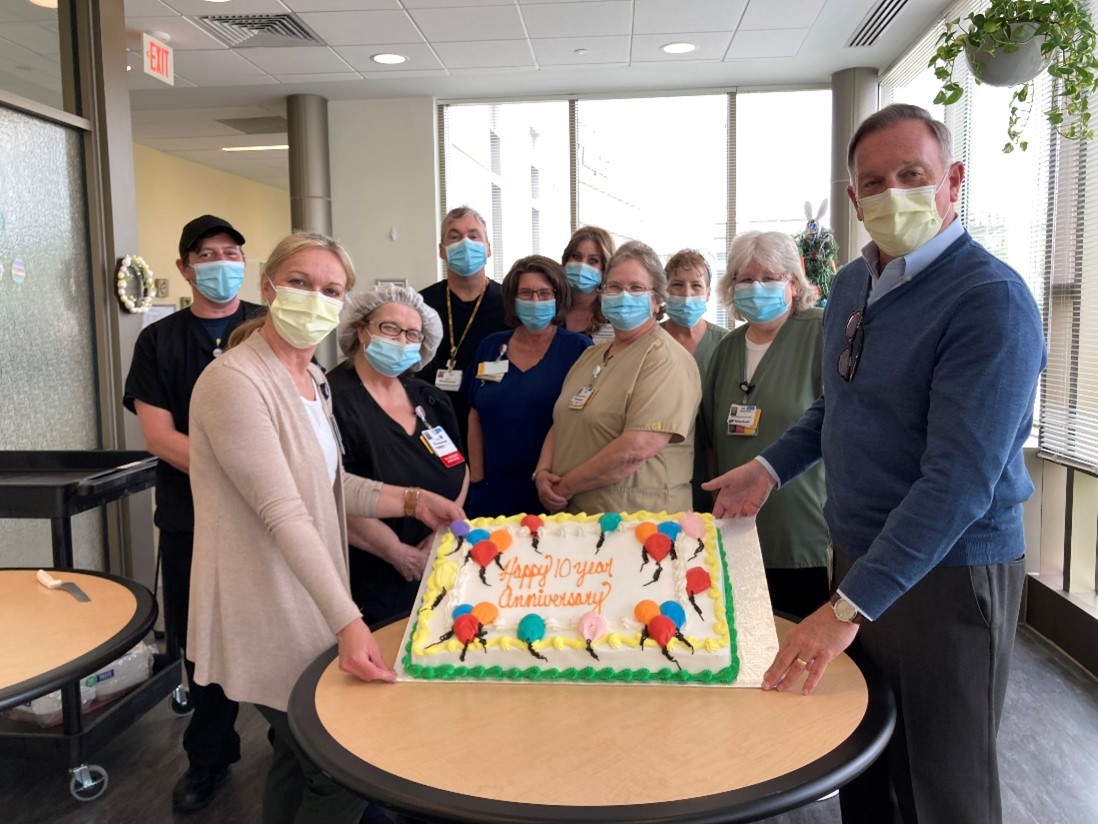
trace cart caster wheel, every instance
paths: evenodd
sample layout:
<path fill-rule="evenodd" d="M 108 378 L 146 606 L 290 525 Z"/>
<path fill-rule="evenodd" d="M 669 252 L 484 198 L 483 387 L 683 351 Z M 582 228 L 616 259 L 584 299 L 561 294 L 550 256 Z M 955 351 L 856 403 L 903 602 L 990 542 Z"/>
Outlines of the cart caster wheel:
<path fill-rule="evenodd" d="M 186 716 L 191 714 L 194 709 L 190 699 L 189 692 L 181 686 L 175 689 L 170 704 L 170 708 L 172 713 L 177 716 Z"/>
<path fill-rule="evenodd" d="M 106 790 L 108 783 L 108 774 L 102 767 L 95 765 L 83 765 L 69 771 L 71 775 L 70 784 L 70 794 L 79 801 L 86 802 L 99 798 Z"/>

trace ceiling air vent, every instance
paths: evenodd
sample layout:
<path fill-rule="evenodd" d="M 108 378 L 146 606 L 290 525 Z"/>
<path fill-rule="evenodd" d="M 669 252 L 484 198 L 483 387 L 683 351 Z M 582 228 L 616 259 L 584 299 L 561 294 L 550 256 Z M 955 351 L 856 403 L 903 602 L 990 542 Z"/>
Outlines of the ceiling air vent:
<path fill-rule="evenodd" d="M 909 0 L 880 0 L 866 15 L 856 27 L 845 45 L 847 47 L 866 47 L 874 45 L 880 36 L 906 5 Z"/>
<path fill-rule="evenodd" d="M 293 14 L 257 15 L 218 15 L 202 16 L 197 19 L 201 26 L 231 48 L 271 47 L 311 45 L 327 45 Z"/>

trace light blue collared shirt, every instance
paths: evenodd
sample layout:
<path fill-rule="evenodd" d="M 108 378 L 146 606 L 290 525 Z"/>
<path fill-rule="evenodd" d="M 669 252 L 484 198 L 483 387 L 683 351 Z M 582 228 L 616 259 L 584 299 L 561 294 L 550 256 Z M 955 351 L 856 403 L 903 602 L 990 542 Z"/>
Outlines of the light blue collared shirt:
<path fill-rule="evenodd" d="M 879 250 L 876 244 L 872 241 L 862 248 L 862 255 L 873 278 L 873 285 L 868 302 L 871 305 L 894 288 L 909 281 L 930 265 L 955 241 L 963 235 L 964 227 L 956 217 L 943 230 L 921 246 L 906 255 L 891 260 L 878 275 Z"/>

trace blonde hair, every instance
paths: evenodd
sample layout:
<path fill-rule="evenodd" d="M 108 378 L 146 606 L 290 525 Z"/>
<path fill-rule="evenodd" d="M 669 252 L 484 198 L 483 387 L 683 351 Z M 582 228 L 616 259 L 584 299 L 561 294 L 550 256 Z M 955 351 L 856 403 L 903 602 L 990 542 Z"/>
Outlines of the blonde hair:
<path fill-rule="evenodd" d="M 291 257 L 300 252 L 311 249 L 322 249 L 333 253 L 340 261 L 346 275 L 345 291 L 352 291 L 355 281 L 354 266 L 348 253 L 343 245 L 327 235 L 311 232 L 298 231 L 287 236 L 274 247 L 263 266 L 262 275 L 270 277 Z"/>
<path fill-rule="evenodd" d="M 734 305 L 735 280 L 739 272 L 753 261 L 770 272 L 782 275 L 793 282 L 794 290 L 791 313 L 795 314 L 815 305 L 817 298 L 815 290 L 805 276 L 800 252 L 791 236 L 777 231 L 763 232 L 752 230 L 737 235 L 730 244 L 728 252 L 727 271 L 716 287 L 718 298 L 729 313 L 741 320 L 745 320 Z"/>
<path fill-rule="evenodd" d="M 251 334 L 260 329 L 266 321 L 267 315 L 266 309 L 246 320 L 236 327 L 229 335 L 226 346 L 226 350 L 231 349 L 238 345 L 248 338 Z"/>

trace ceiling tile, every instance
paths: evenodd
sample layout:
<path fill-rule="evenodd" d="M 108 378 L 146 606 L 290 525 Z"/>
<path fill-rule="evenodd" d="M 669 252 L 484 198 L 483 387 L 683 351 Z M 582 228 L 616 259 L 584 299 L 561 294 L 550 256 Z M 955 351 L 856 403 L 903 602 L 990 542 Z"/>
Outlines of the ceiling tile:
<path fill-rule="evenodd" d="M 0 36 L 13 43 L 17 43 L 24 48 L 40 55 L 46 55 L 58 59 L 60 54 L 59 41 L 59 36 L 56 30 L 52 30 L 41 24 L 19 22 L 21 23 L 6 23 L 0 24 Z"/>
<path fill-rule="evenodd" d="M 337 12 L 307 13 L 298 15 L 308 26 L 330 45 L 347 45 L 409 43 L 423 42 L 422 36 L 404 11 L 364 11 L 360 12 Z"/>
<path fill-rule="evenodd" d="M 373 46 L 342 46 L 334 49 L 345 61 L 355 69 L 362 72 L 393 72 L 416 71 L 441 68 L 441 64 L 431 48 L 423 43 L 387 45 L 384 49 Z M 396 65 L 385 65 L 374 62 L 370 57 L 381 52 L 390 52 L 399 54 L 408 58 L 405 63 Z"/>
<path fill-rule="evenodd" d="M 658 34 L 688 32 L 735 31 L 747 0 L 636 0 L 633 33 L 638 34 Z"/>
<path fill-rule="evenodd" d="M 761 0 L 751 0 L 741 22 L 740 30 L 777 29 L 807 29 L 813 24 L 826 0 Z"/>
<path fill-rule="evenodd" d="M 309 74 L 346 73 L 349 67 L 333 50 L 325 46 L 302 46 L 300 47 L 264 47 L 241 50 L 243 57 L 269 74 Z"/>
<path fill-rule="evenodd" d="M 192 138 L 218 136 L 225 137 L 239 135 L 239 131 L 210 118 L 195 118 L 189 122 L 132 123 L 133 137 L 140 142 L 147 140 L 170 138 Z"/>
<path fill-rule="evenodd" d="M 130 18 L 158 16 L 172 16 L 178 14 L 175 10 L 159 0 L 124 0 L 124 6 L 125 16 L 128 22 Z"/>
<path fill-rule="evenodd" d="M 399 10 L 401 6 L 400 0 L 281 0 L 281 2 L 295 12 L 359 11 L 378 10 Z"/>
<path fill-rule="evenodd" d="M 241 57 L 237 52 L 228 50 L 220 51 L 209 50 L 180 52 L 174 55 L 174 66 L 175 72 L 200 86 L 228 86 L 276 83 L 275 80 Z"/>
<path fill-rule="evenodd" d="M 761 58 L 787 58 L 796 56 L 809 29 L 781 29 L 779 30 L 762 30 L 740 31 L 734 37 L 725 59 L 730 60 Z"/>
<path fill-rule="evenodd" d="M 207 0 L 162 0 L 166 5 L 185 16 L 234 15 L 257 14 L 283 14 L 288 13 L 289 9 L 277 0 L 234 0 L 230 3 L 226 2 L 207 2 Z"/>
<path fill-rule="evenodd" d="M 445 8 L 464 8 L 480 6 L 495 6 L 514 5 L 514 0 L 402 0 L 404 7 L 410 9 Z M 557 0 L 547 0 L 547 2 L 554 2 Z"/>
<path fill-rule="evenodd" d="M 427 40 L 433 43 L 518 39 L 525 38 L 526 34 L 517 6 L 507 6 L 431 9 L 416 9 L 409 12 Z"/>
<path fill-rule="evenodd" d="M 592 64 L 627 63 L 630 55 L 630 38 L 626 36 L 611 37 L 557 38 L 531 40 L 537 63 L 542 66 L 557 65 L 587 65 Z M 583 50 L 583 54 L 577 54 L 575 50 Z"/>
<path fill-rule="evenodd" d="M 156 37 L 158 32 L 168 34 L 169 38 L 163 41 L 175 51 L 194 50 L 223 49 L 228 48 L 225 44 L 202 29 L 186 17 L 144 17 L 126 18 L 126 43 L 128 48 L 140 53 L 143 48 L 142 33 L 147 33 Z"/>
<path fill-rule="evenodd" d="M 530 38 L 576 37 L 630 34 L 632 29 L 632 0 L 595 0 L 584 4 L 566 3 L 532 5 L 523 8 L 522 13 Z"/>
<path fill-rule="evenodd" d="M 496 40 L 482 42 L 438 43 L 435 48 L 445 67 L 453 69 L 535 66 L 528 40 Z"/>
<path fill-rule="evenodd" d="M 345 71 L 343 72 L 321 73 L 312 74 L 308 73 L 302 74 L 272 74 L 280 83 L 287 84 L 338 83 L 336 82 L 359 81 L 363 78 L 355 71 Z"/>
<path fill-rule="evenodd" d="M 724 58 L 732 37 L 731 32 L 700 32 L 702 33 L 656 34 L 637 35 L 633 37 L 632 60 L 633 64 L 647 62 L 677 62 L 686 63 L 690 62 L 719 61 Z M 690 42 L 698 47 L 695 51 L 685 54 L 668 54 L 661 51 L 661 47 L 672 42 Z"/>

